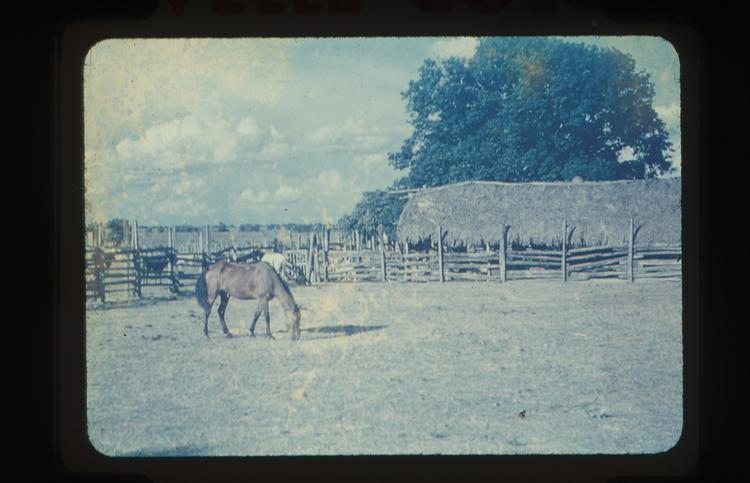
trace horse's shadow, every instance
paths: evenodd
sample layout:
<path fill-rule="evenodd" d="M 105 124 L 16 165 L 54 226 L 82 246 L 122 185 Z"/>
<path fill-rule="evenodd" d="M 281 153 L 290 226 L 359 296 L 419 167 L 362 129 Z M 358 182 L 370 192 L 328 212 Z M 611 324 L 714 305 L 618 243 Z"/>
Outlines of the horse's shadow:
<path fill-rule="evenodd" d="M 338 325 L 336 326 L 329 326 L 317 327 L 303 328 L 301 332 L 306 332 L 314 334 L 329 334 L 333 337 L 348 336 L 367 332 L 380 330 L 388 327 L 384 325 L 367 326 L 349 325 Z"/>

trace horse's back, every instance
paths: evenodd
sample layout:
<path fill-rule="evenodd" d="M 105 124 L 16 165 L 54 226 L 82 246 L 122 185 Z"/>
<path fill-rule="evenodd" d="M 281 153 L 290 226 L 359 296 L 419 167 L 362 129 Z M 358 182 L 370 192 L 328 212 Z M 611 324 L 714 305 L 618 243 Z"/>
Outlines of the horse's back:
<path fill-rule="evenodd" d="M 267 297 L 273 294 L 275 285 L 275 279 L 278 275 L 272 266 L 265 262 L 243 263 L 235 263 L 223 260 L 210 266 L 206 277 L 215 284 L 216 290 L 222 291 L 239 298 L 252 298 Z"/>

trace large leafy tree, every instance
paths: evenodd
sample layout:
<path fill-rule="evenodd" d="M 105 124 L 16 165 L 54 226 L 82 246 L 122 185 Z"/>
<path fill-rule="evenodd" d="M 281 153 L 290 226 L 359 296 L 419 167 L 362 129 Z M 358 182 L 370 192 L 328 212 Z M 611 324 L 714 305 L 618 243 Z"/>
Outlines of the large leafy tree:
<path fill-rule="evenodd" d="M 389 237 L 394 238 L 397 223 L 405 202 L 404 198 L 393 195 L 383 190 L 364 192 L 363 197 L 350 214 L 344 215 L 337 223 L 337 228 L 350 230 L 355 229 L 366 235 L 373 236 L 377 231 L 377 226 L 382 225 Z"/>
<path fill-rule="evenodd" d="M 654 86 L 647 73 L 636 72 L 633 58 L 614 49 L 602 49 L 555 38 L 482 38 L 472 59 L 426 60 L 419 71 L 419 78 L 411 82 L 403 94 L 414 130 L 398 152 L 388 154 L 391 165 L 409 173 L 396 184 L 402 187 L 433 186 L 465 180 L 534 181 L 570 180 L 577 175 L 587 180 L 631 179 L 652 177 L 671 171 L 669 153 L 671 148 L 665 126 L 653 109 Z"/>

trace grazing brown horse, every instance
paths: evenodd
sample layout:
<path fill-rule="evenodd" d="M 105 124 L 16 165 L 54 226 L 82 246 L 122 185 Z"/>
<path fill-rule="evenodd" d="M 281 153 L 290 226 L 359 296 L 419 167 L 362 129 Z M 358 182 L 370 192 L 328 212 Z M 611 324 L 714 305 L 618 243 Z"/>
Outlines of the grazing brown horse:
<path fill-rule="evenodd" d="M 270 300 L 277 298 L 285 310 L 287 317 L 286 324 L 293 340 L 298 340 L 300 336 L 300 307 L 296 304 L 288 286 L 268 263 L 261 262 L 246 264 L 236 263 L 223 260 L 213 264 L 199 276 L 196 286 L 196 296 L 205 313 L 204 326 L 204 335 L 208 337 L 208 320 L 211 308 L 217 296 L 221 298 L 218 311 L 224 335 L 230 336 L 224 317 L 225 310 L 231 296 L 244 300 L 256 298 L 259 302 L 250 327 L 250 335 L 253 336 L 257 320 L 263 312 L 266 324 L 266 336 L 273 338 L 270 329 L 270 318 L 268 306 Z"/>

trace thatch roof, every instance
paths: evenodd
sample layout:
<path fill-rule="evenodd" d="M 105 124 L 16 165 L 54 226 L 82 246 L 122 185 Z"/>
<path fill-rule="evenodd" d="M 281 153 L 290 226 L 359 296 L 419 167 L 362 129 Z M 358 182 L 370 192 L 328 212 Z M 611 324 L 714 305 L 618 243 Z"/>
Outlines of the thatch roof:
<path fill-rule="evenodd" d="M 417 191 L 408 201 L 400 217 L 397 233 L 401 240 L 416 241 L 435 235 L 440 224 L 445 232 L 445 242 L 449 244 L 479 244 L 485 241 L 493 243 L 499 240 L 502 224 L 509 225 L 508 239 L 525 243 L 533 242 L 552 245 L 561 243 L 563 221 L 567 220 L 568 228 L 572 230 L 571 242 L 575 244 L 600 245 L 622 245 L 626 243 L 630 217 L 634 218 L 637 231 L 636 244 L 643 245 L 676 244 L 681 243 L 681 177 L 660 179 L 596 182 L 505 183 L 480 181 L 471 181 Z"/>

